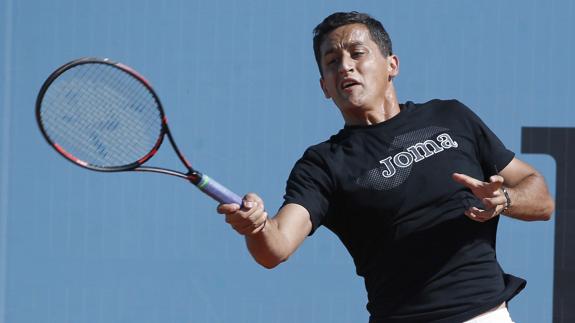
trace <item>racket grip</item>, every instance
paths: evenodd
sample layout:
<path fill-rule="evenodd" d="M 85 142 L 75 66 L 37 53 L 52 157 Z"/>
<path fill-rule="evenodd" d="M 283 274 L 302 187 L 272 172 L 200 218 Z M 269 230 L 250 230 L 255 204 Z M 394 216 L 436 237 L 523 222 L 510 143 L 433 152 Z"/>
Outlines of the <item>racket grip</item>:
<path fill-rule="evenodd" d="M 228 204 L 235 203 L 241 206 L 242 204 L 242 198 L 221 184 L 206 175 L 202 175 L 200 182 L 196 186 L 205 193 L 217 201 L 221 203 Z"/>

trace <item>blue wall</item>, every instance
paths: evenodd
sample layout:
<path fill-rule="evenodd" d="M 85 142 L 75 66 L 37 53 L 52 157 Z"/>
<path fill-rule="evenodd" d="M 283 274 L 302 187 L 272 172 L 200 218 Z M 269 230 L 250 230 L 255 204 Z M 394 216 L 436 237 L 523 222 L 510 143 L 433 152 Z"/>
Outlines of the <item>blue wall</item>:
<path fill-rule="evenodd" d="M 363 285 L 341 243 L 327 229 L 321 229 L 286 263 L 271 271 L 258 267 L 246 251 L 242 238 L 229 228 L 215 211 L 216 204 L 183 180 L 152 174 L 105 174 L 86 171 L 65 161 L 47 146 L 36 127 L 33 113 L 37 91 L 49 73 L 63 63 L 81 56 L 109 57 L 135 67 L 153 83 L 165 106 L 175 138 L 194 165 L 239 192 L 258 191 L 270 211 L 280 207 L 285 181 L 293 164 L 308 145 L 321 141 L 343 126 L 338 110 L 322 96 L 311 46 L 311 29 L 332 11 L 367 11 L 382 21 L 390 33 L 401 62 L 401 72 L 395 83 L 401 100 L 426 101 L 432 98 L 456 98 L 471 106 L 518 156 L 541 170 L 555 194 L 555 161 L 546 155 L 520 155 L 522 126 L 575 127 L 574 96 L 575 5 L 569 0 L 512 0 L 356 1 L 353 6 L 346 1 L 291 1 L 102 0 L 98 1 L 48 0 L 0 0 L 0 321 L 11 323 L 79 323 L 264 322 L 367 322 L 366 297 Z M 528 286 L 511 304 L 510 312 L 517 323 L 552 322 L 554 222 L 526 223 L 503 218 L 500 225 L 498 251 L 504 270 L 528 279 Z M 167 148 L 153 162 L 178 166 Z"/>

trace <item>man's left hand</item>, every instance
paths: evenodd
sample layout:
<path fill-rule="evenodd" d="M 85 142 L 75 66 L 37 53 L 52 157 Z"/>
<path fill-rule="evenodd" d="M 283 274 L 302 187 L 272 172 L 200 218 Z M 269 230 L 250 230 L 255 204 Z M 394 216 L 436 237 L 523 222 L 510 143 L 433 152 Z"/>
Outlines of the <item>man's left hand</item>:
<path fill-rule="evenodd" d="M 481 209 L 474 207 L 469 208 L 465 213 L 466 216 L 475 221 L 482 222 L 488 221 L 502 212 L 506 204 L 506 200 L 502 188 L 504 180 L 502 176 L 496 175 L 490 177 L 488 182 L 484 182 L 463 174 L 455 173 L 451 176 L 455 181 L 469 188 L 472 192 L 484 205 L 485 209 Z"/>

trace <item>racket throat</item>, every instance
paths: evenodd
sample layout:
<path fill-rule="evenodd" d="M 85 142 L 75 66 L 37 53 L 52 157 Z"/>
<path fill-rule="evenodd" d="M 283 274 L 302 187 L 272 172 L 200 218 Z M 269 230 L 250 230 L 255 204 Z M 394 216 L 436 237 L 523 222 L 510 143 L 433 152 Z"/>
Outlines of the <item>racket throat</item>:
<path fill-rule="evenodd" d="M 193 171 L 187 174 L 187 179 L 193 184 L 201 188 L 200 185 L 206 185 L 209 179 L 199 172 L 195 171 Z M 206 183 L 202 183 L 203 180 Z"/>

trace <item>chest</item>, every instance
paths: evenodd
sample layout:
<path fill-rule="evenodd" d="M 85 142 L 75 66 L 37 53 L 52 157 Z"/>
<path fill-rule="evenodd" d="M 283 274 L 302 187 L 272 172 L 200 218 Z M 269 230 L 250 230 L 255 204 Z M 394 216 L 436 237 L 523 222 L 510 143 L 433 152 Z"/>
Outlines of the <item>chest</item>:
<path fill-rule="evenodd" d="M 365 133 L 349 139 L 335 155 L 334 167 L 338 185 L 338 204 L 340 209 L 353 212 L 356 216 L 380 217 L 385 216 L 396 220 L 432 204 L 436 205 L 449 199 L 464 188 L 452 180 L 451 175 L 455 172 L 463 173 L 478 178 L 483 178 L 482 169 L 477 156 L 477 138 L 463 127 L 449 127 L 443 124 L 438 124 L 418 128 L 414 127 L 392 134 L 386 131 Z"/>

